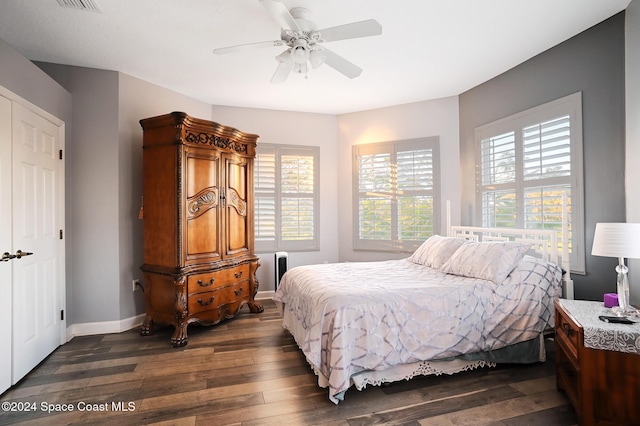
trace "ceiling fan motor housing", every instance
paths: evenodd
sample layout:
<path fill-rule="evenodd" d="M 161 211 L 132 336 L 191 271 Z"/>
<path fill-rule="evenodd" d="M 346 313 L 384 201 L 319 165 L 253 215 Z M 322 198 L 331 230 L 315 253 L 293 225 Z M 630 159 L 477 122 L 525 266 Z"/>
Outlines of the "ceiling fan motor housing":
<path fill-rule="evenodd" d="M 299 39 L 303 39 L 307 41 L 307 45 L 312 47 L 316 42 L 320 40 L 320 34 L 316 31 L 317 29 L 316 25 L 308 19 L 310 15 L 309 11 L 305 8 L 298 7 L 291 9 L 290 13 L 298 25 L 299 29 L 289 29 L 283 28 L 281 31 L 281 39 L 289 45 L 292 46 L 295 41 Z"/>

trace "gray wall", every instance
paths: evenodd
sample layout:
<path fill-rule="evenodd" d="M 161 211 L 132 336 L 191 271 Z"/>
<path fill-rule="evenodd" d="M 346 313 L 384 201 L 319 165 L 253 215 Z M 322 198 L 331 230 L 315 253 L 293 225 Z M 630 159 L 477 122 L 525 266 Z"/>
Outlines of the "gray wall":
<path fill-rule="evenodd" d="M 118 319 L 118 298 L 112 287 L 117 281 L 117 232 L 118 183 L 117 176 L 112 171 L 117 165 L 117 115 L 118 99 L 117 92 L 118 72 L 38 63 L 38 65 L 67 89 L 73 95 L 72 121 L 74 125 L 70 137 L 73 146 L 67 150 L 67 202 L 70 207 L 66 212 L 70 224 L 66 232 L 70 243 L 67 247 L 67 255 L 71 260 L 66 272 L 71 276 L 71 293 L 67 301 L 68 310 L 67 326 L 81 322 L 91 317 L 95 321 L 106 321 Z"/>
<path fill-rule="evenodd" d="M 139 124 L 139 119 L 178 110 L 184 111 L 196 117 L 207 118 L 212 114 L 210 105 L 118 72 L 46 63 L 36 63 L 73 95 L 72 119 L 74 126 L 69 138 L 73 143 L 67 154 L 67 212 L 69 242 L 67 248 L 68 265 L 67 270 L 67 325 L 124 320 L 144 312 L 143 293 L 133 293 L 131 280 L 142 278 L 139 267 L 142 263 L 142 224 L 138 217 L 142 191 L 142 130 Z"/>
<path fill-rule="evenodd" d="M 140 268 L 143 262 L 143 243 L 142 222 L 138 217 L 142 195 L 142 129 L 139 123 L 140 119 L 169 113 L 173 111 L 183 111 L 197 118 L 211 119 L 211 105 L 125 74 L 119 73 L 118 93 L 119 97 L 118 112 L 118 163 L 112 172 L 117 171 L 119 196 L 118 201 L 118 229 L 113 231 L 118 234 L 118 267 L 119 315 L 117 319 L 129 318 L 134 315 L 144 313 L 144 302 L 142 292 L 132 293 L 131 279 L 142 279 Z"/>
<path fill-rule="evenodd" d="M 71 94 L 52 79 L 30 61 L 24 57 L 0 38 L 0 85 L 66 122 L 68 135 L 71 112 Z"/>
<path fill-rule="evenodd" d="M 624 38 L 625 30 L 624 11 L 563 43 L 548 50 L 497 77 L 461 94 L 459 98 L 462 189 L 461 218 L 463 224 L 475 224 L 475 154 L 474 131 L 476 127 L 581 90 L 583 98 L 583 130 L 585 207 L 586 275 L 573 275 L 576 299 L 601 300 L 604 292 L 615 292 L 615 259 L 590 256 L 595 223 L 606 221 L 625 221 L 625 145 Z"/>

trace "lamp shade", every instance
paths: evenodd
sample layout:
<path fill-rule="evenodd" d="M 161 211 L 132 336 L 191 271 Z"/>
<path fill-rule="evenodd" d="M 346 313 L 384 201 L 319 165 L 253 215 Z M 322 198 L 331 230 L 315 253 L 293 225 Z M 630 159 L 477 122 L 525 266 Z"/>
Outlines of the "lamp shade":
<path fill-rule="evenodd" d="M 592 247 L 592 255 L 599 256 L 622 258 L 640 258 L 640 223 L 596 223 L 594 239 Z"/>

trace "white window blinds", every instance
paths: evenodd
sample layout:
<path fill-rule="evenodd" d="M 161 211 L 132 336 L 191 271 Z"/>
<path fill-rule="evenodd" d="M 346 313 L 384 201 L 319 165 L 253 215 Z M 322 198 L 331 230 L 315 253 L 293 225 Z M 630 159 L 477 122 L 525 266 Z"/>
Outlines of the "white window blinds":
<path fill-rule="evenodd" d="M 314 173 L 315 167 L 313 155 L 282 155 L 280 159 L 281 205 L 281 235 L 283 241 L 296 241 L 313 240 L 315 227 Z"/>
<path fill-rule="evenodd" d="M 579 93 L 523 112 L 476 129 L 476 139 L 479 143 L 478 170 L 478 209 L 482 226 L 493 227 L 513 227 L 533 229 L 556 229 L 561 237 L 562 223 L 562 199 L 565 194 L 569 205 L 569 240 L 573 272 L 584 272 L 584 232 L 576 233 L 577 225 L 583 223 L 582 180 L 582 170 L 581 97 Z"/>
<path fill-rule="evenodd" d="M 522 132 L 523 148 L 523 174 L 525 180 L 532 180 L 559 177 L 566 177 L 571 175 L 571 161 L 570 116 L 563 116 L 555 119 L 524 128 Z"/>
<path fill-rule="evenodd" d="M 265 242 L 270 242 L 275 241 L 276 237 L 276 157 L 274 148 L 261 147 L 254 163 L 254 181 L 255 203 L 255 237 L 256 245 Z"/>
<path fill-rule="evenodd" d="M 353 146 L 355 175 L 354 202 L 355 217 L 354 225 L 357 232 L 353 242 L 356 249 L 395 251 L 412 251 L 427 238 L 432 235 L 438 220 L 436 206 L 439 201 L 439 189 L 438 138 L 426 138 L 413 140 Z"/>
<path fill-rule="evenodd" d="M 318 249 L 318 219 L 319 215 L 318 190 L 319 148 L 315 147 L 266 144 L 259 144 L 254 169 L 255 213 L 255 231 L 256 251 L 263 252 L 282 250 L 291 251 Z"/>

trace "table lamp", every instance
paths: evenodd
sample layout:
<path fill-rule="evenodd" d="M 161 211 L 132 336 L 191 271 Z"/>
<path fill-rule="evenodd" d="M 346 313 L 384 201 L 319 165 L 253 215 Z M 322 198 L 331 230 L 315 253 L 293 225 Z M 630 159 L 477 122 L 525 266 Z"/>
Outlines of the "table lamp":
<path fill-rule="evenodd" d="M 617 286 L 618 304 L 624 315 L 631 312 L 629 300 L 629 284 L 627 275 L 628 269 L 624 262 L 624 258 L 640 258 L 640 223 L 597 223 L 596 226 L 592 249 L 592 255 L 610 257 L 617 257 L 620 263 L 616 266 L 617 278 Z"/>

